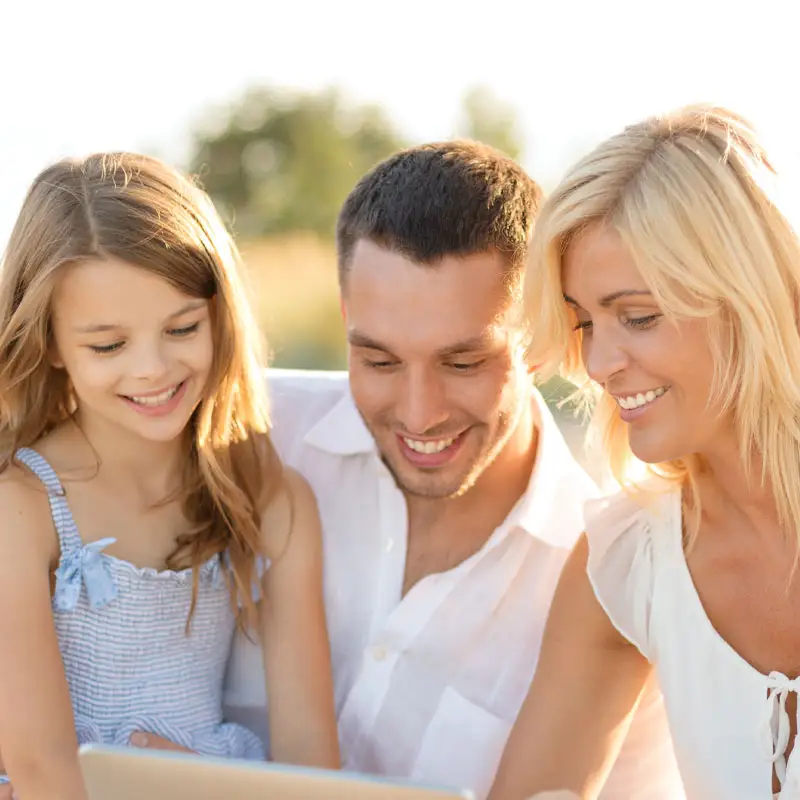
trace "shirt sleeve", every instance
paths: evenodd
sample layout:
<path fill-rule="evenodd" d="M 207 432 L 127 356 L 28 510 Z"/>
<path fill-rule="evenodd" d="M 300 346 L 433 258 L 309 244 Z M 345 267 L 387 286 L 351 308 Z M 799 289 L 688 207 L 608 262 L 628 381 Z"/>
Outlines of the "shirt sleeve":
<path fill-rule="evenodd" d="M 651 662 L 655 658 L 651 632 L 651 615 L 657 564 L 655 555 L 658 550 L 654 545 L 654 535 L 658 535 L 658 515 L 655 509 L 643 506 L 634 495 L 622 492 L 611 497 L 589 501 L 585 508 L 586 531 L 589 547 L 587 572 L 597 598 L 617 630 L 628 640 Z"/>

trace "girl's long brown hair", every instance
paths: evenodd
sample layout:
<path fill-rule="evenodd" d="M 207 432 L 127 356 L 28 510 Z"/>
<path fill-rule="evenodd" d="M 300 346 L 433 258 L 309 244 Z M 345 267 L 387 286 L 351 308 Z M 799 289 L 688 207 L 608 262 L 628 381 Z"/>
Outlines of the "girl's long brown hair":
<path fill-rule="evenodd" d="M 107 153 L 58 162 L 41 172 L 30 187 L 0 266 L 0 473 L 8 467 L 18 447 L 34 445 L 44 434 L 73 415 L 75 403 L 65 371 L 53 367 L 48 357 L 51 346 L 50 302 L 55 283 L 64 267 L 89 259 L 114 257 L 156 274 L 187 295 L 212 300 L 214 359 L 205 396 L 192 419 L 181 500 L 189 526 L 167 563 L 172 568 L 191 566 L 195 574 L 190 619 L 197 599 L 199 565 L 217 553 L 228 552 L 226 571 L 234 606 L 241 605 L 245 613 L 239 618 L 252 621 L 251 587 L 256 577 L 256 557 L 260 552 L 260 512 L 282 484 L 282 466 L 268 436 L 269 419 L 258 329 L 248 303 L 237 249 L 207 196 L 194 184 L 156 159 L 128 153 Z"/>

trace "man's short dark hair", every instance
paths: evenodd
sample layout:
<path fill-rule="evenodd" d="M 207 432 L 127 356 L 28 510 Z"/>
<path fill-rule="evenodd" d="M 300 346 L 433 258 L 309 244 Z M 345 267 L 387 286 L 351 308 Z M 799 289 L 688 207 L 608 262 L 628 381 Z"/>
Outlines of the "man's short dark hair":
<path fill-rule="evenodd" d="M 510 277 L 517 277 L 522 271 L 533 221 L 542 197 L 542 191 L 519 164 L 499 151 L 478 142 L 456 140 L 413 147 L 396 153 L 376 166 L 360 180 L 344 202 L 337 223 L 337 248 L 339 280 L 342 287 L 357 241 L 366 239 L 419 263 L 432 265 L 447 255 L 465 256 L 495 250 L 506 257 Z"/>

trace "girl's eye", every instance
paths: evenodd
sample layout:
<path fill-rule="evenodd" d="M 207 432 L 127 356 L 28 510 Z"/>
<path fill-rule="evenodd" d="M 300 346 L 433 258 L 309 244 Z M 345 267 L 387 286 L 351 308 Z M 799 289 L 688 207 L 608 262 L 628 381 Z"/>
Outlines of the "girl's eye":
<path fill-rule="evenodd" d="M 193 324 L 183 328 L 179 328 L 170 330 L 170 334 L 174 336 L 187 336 L 196 331 L 199 327 L 199 321 Z"/>
<path fill-rule="evenodd" d="M 591 321 L 580 321 L 575 324 L 573 331 L 585 330 L 591 327 Z"/>
<path fill-rule="evenodd" d="M 109 354 L 119 350 L 124 344 L 123 340 L 107 345 L 88 345 L 93 352 L 100 354 Z M 199 321 L 188 326 L 180 328 L 175 328 L 168 331 L 169 335 L 176 337 L 185 337 L 190 335 L 197 331 L 200 325 Z"/>
<path fill-rule="evenodd" d="M 89 348 L 93 351 L 100 354 L 107 354 L 115 351 L 122 347 L 123 342 L 119 341 L 108 345 L 89 345 Z"/>

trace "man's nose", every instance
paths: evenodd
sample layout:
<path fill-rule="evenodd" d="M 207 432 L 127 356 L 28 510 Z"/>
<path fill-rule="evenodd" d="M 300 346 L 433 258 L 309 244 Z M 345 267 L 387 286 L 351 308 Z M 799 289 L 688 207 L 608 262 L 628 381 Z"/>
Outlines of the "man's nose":
<path fill-rule="evenodd" d="M 423 436 L 445 422 L 448 416 L 445 402 L 446 394 L 441 378 L 430 371 L 409 369 L 406 375 L 397 402 L 396 412 L 398 420 L 407 432 L 412 435 Z"/>

